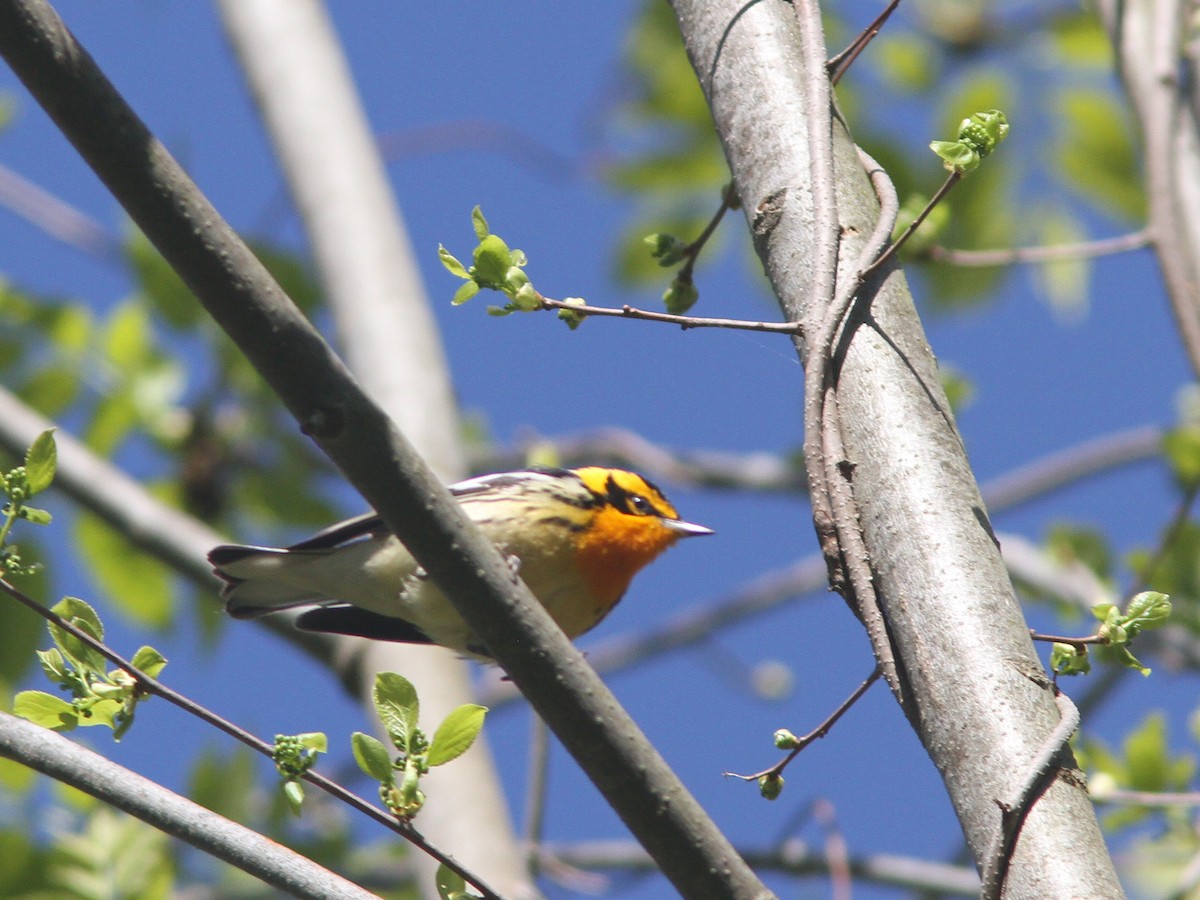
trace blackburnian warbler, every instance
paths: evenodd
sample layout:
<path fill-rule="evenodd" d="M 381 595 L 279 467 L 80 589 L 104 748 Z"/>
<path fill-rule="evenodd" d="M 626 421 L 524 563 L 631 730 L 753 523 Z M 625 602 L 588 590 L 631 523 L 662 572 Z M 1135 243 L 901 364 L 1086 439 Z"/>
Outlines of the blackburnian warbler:
<path fill-rule="evenodd" d="M 635 574 L 681 537 L 713 533 L 706 527 L 683 522 L 659 489 L 637 474 L 619 469 L 588 467 L 577 469 L 535 469 L 477 477 L 450 487 L 468 515 L 515 565 L 520 576 L 570 639 L 596 626 L 622 598 Z M 214 548 L 208 558 L 223 581 L 227 612 L 237 618 L 252 618 L 287 608 L 308 607 L 296 620 L 301 629 L 404 642 L 438 644 L 476 658 L 487 659 L 485 650 L 450 603 L 375 513 L 344 521 L 286 549 L 225 545 Z"/>

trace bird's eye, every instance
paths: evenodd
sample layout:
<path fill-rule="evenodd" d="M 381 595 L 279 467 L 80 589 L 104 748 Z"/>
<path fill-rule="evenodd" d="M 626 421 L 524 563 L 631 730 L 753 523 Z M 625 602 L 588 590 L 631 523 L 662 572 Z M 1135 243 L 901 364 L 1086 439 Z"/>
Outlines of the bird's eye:
<path fill-rule="evenodd" d="M 629 496 L 629 504 L 632 510 L 639 514 L 647 515 L 655 513 L 649 500 L 643 496 L 634 494 Z"/>

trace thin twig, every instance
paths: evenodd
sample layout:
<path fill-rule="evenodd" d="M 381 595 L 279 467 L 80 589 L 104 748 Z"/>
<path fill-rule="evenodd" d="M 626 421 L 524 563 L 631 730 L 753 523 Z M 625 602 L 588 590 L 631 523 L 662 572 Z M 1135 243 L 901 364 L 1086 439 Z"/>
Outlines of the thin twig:
<path fill-rule="evenodd" d="M 693 272 L 700 253 L 711 237 L 727 212 L 737 207 L 739 202 L 734 185 L 730 183 L 723 188 L 721 194 L 721 204 L 699 236 L 684 248 L 685 262 L 676 275 L 676 280 L 691 284 Z"/>
<path fill-rule="evenodd" d="M 938 245 L 931 246 L 927 252 L 928 257 L 937 262 L 966 267 L 982 267 L 1012 264 L 1035 264 L 1097 257 L 1127 252 L 1149 246 L 1154 241 L 1150 229 L 1144 228 L 1136 232 L 1109 238 L 1055 245 L 979 250 L 949 248 Z"/>
<path fill-rule="evenodd" d="M 883 266 L 888 260 L 892 258 L 923 222 L 931 211 L 962 178 L 962 173 L 953 170 L 918 215 L 879 257 L 872 264 L 863 271 L 861 277 L 865 279 L 870 273 Z"/>
<path fill-rule="evenodd" d="M 893 0 L 889 4 L 866 29 L 861 32 L 844 50 L 829 59 L 826 65 L 828 71 L 831 84 L 836 86 L 850 67 L 871 41 L 876 37 L 883 26 L 899 4 L 900 0 Z"/>
<path fill-rule="evenodd" d="M 1093 793 L 1091 798 L 1098 804 L 1114 804 L 1167 808 L 1188 808 L 1200 806 L 1200 792 L 1160 792 L 1112 789 Z"/>
<path fill-rule="evenodd" d="M 1060 756 L 1078 727 L 1080 719 L 1078 709 L 1065 694 L 1055 688 L 1055 698 L 1060 714 L 1060 721 L 1047 737 L 1030 763 L 1021 783 L 1008 801 L 997 801 L 1001 814 L 994 841 L 983 870 L 981 900 L 1000 900 L 1015 846 L 1024 823 L 1034 804 L 1053 779 Z"/>
<path fill-rule="evenodd" d="M 797 739 L 796 745 L 785 758 L 774 765 L 752 775 L 741 775 L 730 772 L 723 773 L 728 777 L 732 777 L 747 781 L 756 781 L 765 776 L 779 776 L 791 761 L 808 746 L 817 740 L 825 737 L 837 722 L 865 693 L 883 674 L 881 666 L 877 665 L 869 676 L 823 721 L 814 729 L 807 734 Z"/>
<path fill-rule="evenodd" d="M 919 894 L 944 895 L 978 898 L 979 880 L 974 868 L 888 854 L 850 856 L 848 864 L 856 883 L 868 883 L 909 890 Z M 593 871 L 618 871 L 626 877 L 657 872 L 656 864 L 640 846 L 629 840 L 598 840 L 548 844 L 545 851 L 563 862 Z M 824 855 L 803 841 L 791 840 L 763 848 L 739 847 L 739 852 L 758 871 L 801 877 L 821 877 L 829 875 L 830 865 Z"/>
<path fill-rule="evenodd" d="M 93 649 L 133 678 L 142 690 L 157 696 L 223 732 L 270 759 L 274 760 L 274 747 L 141 671 L 102 642 L 19 590 L 4 579 L 0 579 L 0 590 Z M 485 897 L 500 900 L 499 896 L 474 875 L 451 857 L 430 844 L 412 825 L 399 821 L 383 810 L 374 806 L 325 776 L 310 770 L 300 777 L 398 834 L 416 847 L 444 864 L 481 891 Z"/>
<path fill-rule="evenodd" d="M 6 166 L 0 164 L 0 204 L 48 235 L 97 259 L 110 264 L 119 264 L 125 259 L 121 241 L 100 224 L 77 209 Z"/>
<path fill-rule="evenodd" d="M 1110 638 L 1095 634 L 1080 638 L 1076 637 L 1053 635 L 1037 632 L 1031 629 L 1030 634 L 1032 640 L 1044 642 L 1068 644 L 1082 651 L 1086 646 L 1110 643 Z"/>
<path fill-rule="evenodd" d="M 600 316 L 652 321 L 676 325 L 685 330 L 704 327 L 754 331 L 795 335 L 801 333 L 800 325 L 793 323 L 772 323 L 720 318 L 698 317 L 648 311 L 625 305 L 619 308 L 593 306 L 584 304 L 577 305 L 540 296 L 541 309 L 567 310 L 581 316 Z"/>

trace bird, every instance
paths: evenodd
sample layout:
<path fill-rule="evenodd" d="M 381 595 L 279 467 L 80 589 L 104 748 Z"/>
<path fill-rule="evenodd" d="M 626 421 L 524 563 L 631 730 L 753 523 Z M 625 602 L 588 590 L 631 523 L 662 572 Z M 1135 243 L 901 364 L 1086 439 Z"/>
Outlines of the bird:
<path fill-rule="evenodd" d="M 683 521 L 660 489 L 642 476 L 623 469 L 589 466 L 572 469 L 541 467 L 481 476 L 453 484 L 449 489 L 472 521 L 493 541 L 568 638 L 575 639 L 600 623 L 624 596 L 634 575 L 681 538 L 713 534 L 712 529 Z M 399 539 L 388 530 L 378 513 L 370 512 L 329 527 L 307 539 L 284 548 L 228 544 L 214 547 L 208 558 L 220 580 L 227 611 L 233 618 L 250 619 L 287 609 L 303 608 L 295 623 L 302 630 L 351 635 L 387 641 L 442 645 L 465 657 L 492 662 L 485 647 Z"/>

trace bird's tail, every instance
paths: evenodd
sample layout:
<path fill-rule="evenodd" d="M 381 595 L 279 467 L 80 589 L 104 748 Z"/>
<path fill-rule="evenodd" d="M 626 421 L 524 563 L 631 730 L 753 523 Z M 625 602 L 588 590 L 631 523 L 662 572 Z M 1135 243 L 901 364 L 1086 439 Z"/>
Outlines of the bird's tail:
<path fill-rule="evenodd" d="M 216 573 L 224 582 L 221 594 L 229 614 L 236 618 L 248 619 L 296 606 L 309 605 L 330 599 L 327 595 L 303 576 L 303 570 L 317 557 L 327 555 L 319 551 L 298 551 L 243 545 L 221 545 L 210 551 L 208 558 Z"/>

